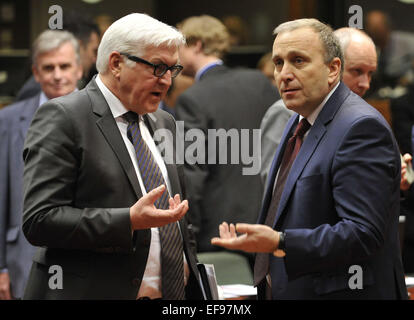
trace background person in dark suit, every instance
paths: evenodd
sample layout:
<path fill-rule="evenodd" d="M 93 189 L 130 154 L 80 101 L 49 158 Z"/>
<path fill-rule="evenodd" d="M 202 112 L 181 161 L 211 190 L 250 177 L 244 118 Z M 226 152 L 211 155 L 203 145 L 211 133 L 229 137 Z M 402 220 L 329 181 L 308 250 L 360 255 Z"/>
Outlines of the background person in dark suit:
<path fill-rule="evenodd" d="M 220 226 L 221 238 L 213 239 L 211 243 L 231 248 L 257 252 L 255 268 L 255 280 L 260 298 L 281 299 L 407 299 L 399 242 L 398 227 L 400 192 L 400 157 L 398 147 L 391 130 L 383 117 L 374 109 L 340 82 L 343 65 L 343 55 L 338 41 L 331 28 L 314 19 L 300 19 L 279 25 L 275 30 L 276 37 L 273 48 L 273 58 L 276 67 L 275 76 L 279 91 L 287 107 L 297 113 L 289 120 L 270 172 L 265 197 L 257 225 L 240 224 L 236 226 L 225 223 Z M 359 288 L 351 286 L 352 266 L 356 266 L 360 269 Z M 294 142 L 297 152 L 296 159 L 294 151 L 290 155 L 290 161 L 285 161 Z M 300 132 L 296 132 L 296 128 L 307 128 Z"/>
<path fill-rule="evenodd" d="M 205 164 L 199 163 L 192 164 L 186 161 L 185 172 L 189 187 L 189 197 L 191 208 L 189 214 L 197 232 L 198 251 L 203 252 L 220 250 L 210 244 L 210 238 L 217 235 L 217 226 L 222 220 L 252 222 L 256 221 L 262 195 L 258 171 L 253 175 L 243 175 L 243 169 L 246 165 L 242 163 L 241 151 L 237 152 L 238 163 L 231 162 L 231 151 L 235 144 L 249 146 L 252 155 L 253 144 L 261 144 L 258 140 L 253 140 L 253 129 L 259 129 L 261 119 L 269 106 L 278 98 L 277 91 L 266 77 L 258 70 L 242 69 L 231 69 L 224 65 L 221 59 L 229 48 L 229 35 L 224 25 L 216 18 L 206 15 L 187 18 L 177 26 L 186 37 L 188 44 L 180 49 L 180 60 L 184 68 L 183 73 L 195 78 L 195 83 L 178 97 L 176 105 L 176 119 L 184 121 L 185 133 L 194 128 L 204 132 L 206 149 Z M 221 148 L 218 141 L 215 151 L 215 156 L 207 152 L 210 141 L 208 129 L 222 129 L 227 133 L 236 130 L 239 138 L 241 137 L 241 129 L 249 129 L 249 141 L 228 141 L 227 146 Z M 227 153 L 227 163 L 221 165 L 218 158 Z M 260 153 L 257 157 L 257 169 L 260 165 Z"/>
<path fill-rule="evenodd" d="M 82 74 L 79 56 L 79 47 L 77 41 L 71 33 L 48 30 L 40 34 L 33 44 L 33 64 L 32 68 L 34 77 L 42 89 L 40 93 L 33 97 L 18 102 L 0 110 L 0 241 L 0 299 L 22 298 L 23 293 L 30 269 L 31 263 L 35 248 L 28 243 L 22 232 L 21 225 L 23 210 L 23 146 L 26 133 L 34 114 L 38 107 L 49 99 L 58 97 L 72 92 L 76 89 L 76 85 Z"/>
<path fill-rule="evenodd" d="M 97 66 L 99 73 L 86 88 L 69 96 L 53 100 L 43 105 L 36 114 L 27 135 L 24 151 L 25 168 L 24 173 L 24 206 L 23 229 L 28 240 L 34 245 L 42 247 L 36 252 L 24 299 L 135 299 L 140 298 L 187 299 L 202 299 L 193 245 L 184 216 L 188 209 L 188 200 L 183 200 L 182 168 L 165 163 L 151 135 L 159 129 L 166 129 L 175 137 L 175 121 L 169 114 L 157 108 L 171 84 L 171 80 L 182 69 L 178 64 L 178 47 L 185 43 L 184 37 L 175 29 L 144 14 L 135 13 L 126 16 L 113 23 L 104 34 L 98 50 Z M 63 288 L 53 290 L 49 285 L 49 268 L 53 265 L 61 266 Z M 174 146 L 176 141 L 167 140 L 167 144 Z"/>

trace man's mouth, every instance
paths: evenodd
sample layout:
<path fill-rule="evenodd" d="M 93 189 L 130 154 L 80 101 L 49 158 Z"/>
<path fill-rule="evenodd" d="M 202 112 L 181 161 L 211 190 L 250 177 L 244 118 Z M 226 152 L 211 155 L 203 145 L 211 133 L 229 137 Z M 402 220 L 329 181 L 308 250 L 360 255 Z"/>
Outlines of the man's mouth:
<path fill-rule="evenodd" d="M 297 88 L 290 88 L 288 89 L 283 89 L 282 92 L 285 93 L 294 92 L 300 90 Z"/>
<path fill-rule="evenodd" d="M 151 92 L 151 94 L 159 98 L 161 98 L 161 92 Z"/>

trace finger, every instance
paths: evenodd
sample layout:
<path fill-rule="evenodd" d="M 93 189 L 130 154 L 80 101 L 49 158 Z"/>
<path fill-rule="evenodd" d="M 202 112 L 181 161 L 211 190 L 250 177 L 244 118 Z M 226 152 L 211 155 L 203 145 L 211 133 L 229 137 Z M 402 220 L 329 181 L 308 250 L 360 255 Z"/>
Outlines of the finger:
<path fill-rule="evenodd" d="M 211 244 L 216 246 L 220 246 L 226 248 L 230 248 L 232 243 L 232 239 L 229 238 L 215 237 L 211 239 Z"/>
<path fill-rule="evenodd" d="M 182 218 L 185 215 L 189 208 L 189 205 L 188 200 L 185 200 L 181 202 L 180 206 L 183 208 L 181 208 L 181 212 L 180 214 Z"/>
<path fill-rule="evenodd" d="M 165 185 L 162 185 L 154 189 L 149 192 L 148 192 L 146 196 L 143 196 L 149 201 L 147 202 L 152 204 L 160 198 L 163 193 L 165 189 Z"/>
<path fill-rule="evenodd" d="M 236 231 L 240 233 L 251 233 L 254 225 L 243 223 L 237 223 L 236 226 Z"/>
<path fill-rule="evenodd" d="M 407 154 L 404 154 L 403 158 L 405 162 L 411 162 L 412 158 L 412 157 L 409 153 L 405 153 Z"/>
<path fill-rule="evenodd" d="M 236 230 L 236 228 L 234 224 L 232 223 L 231 222 L 229 230 L 230 232 L 230 237 L 233 238 L 237 237 Z"/>
<path fill-rule="evenodd" d="M 221 238 L 228 238 L 229 236 L 229 227 L 227 223 L 225 222 L 223 222 L 223 223 L 219 225 L 219 233 Z"/>
<path fill-rule="evenodd" d="M 169 209 L 165 210 L 161 209 L 156 209 L 154 210 L 154 214 L 153 216 L 154 222 L 158 227 L 161 226 L 178 221 L 179 220 L 184 216 L 188 209 L 188 206 L 186 202 L 184 202 L 178 206 L 174 209 Z"/>
<path fill-rule="evenodd" d="M 174 200 L 177 205 L 179 205 L 181 203 L 181 199 L 179 194 L 177 194 L 174 196 Z"/>
<path fill-rule="evenodd" d="M 175 205 L 175 208 L 171 210 L 168 210 L 166 213 L 170 215 L 172 220 L 174 221 L 178 221 L 179 220 L 185 215 L 188 210 L 188 201 L 186 200 L 185 200 L 178 205 Z"/>
<path fill-rule="evenodd" d="M 211 239 L 211 243 L 214 245 L 223 247 L 228 249 L 239 250 L 243 250 L 243 246 L 245 242 L 246 236 L 247 235 L 243 235 L 235 238 L 227 238 L 225 239 L 216 237 Z"/>
<path fill-rule="evenodd" d="M 169 200 L 169 209 L 174 209 L 176 208 L 176 204 L 173 198 L 170 197 Z"/>

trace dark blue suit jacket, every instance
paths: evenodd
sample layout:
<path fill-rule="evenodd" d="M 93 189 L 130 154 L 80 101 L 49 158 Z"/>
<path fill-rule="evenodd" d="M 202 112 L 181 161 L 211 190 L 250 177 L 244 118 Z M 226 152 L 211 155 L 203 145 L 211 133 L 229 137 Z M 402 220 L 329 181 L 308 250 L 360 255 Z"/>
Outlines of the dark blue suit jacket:
<path fill-rule="evenodd" d="M 23 293 L 30 269 L 35 248 L 29 244 L 23 234 L 21 227 L 22 223 L 23 205 L 23 148 L 24 140 L 34 114 L 38 107 L 40 94 L 6 107 L 0 111 L 0 227 L 0 269 L 7 268 L 10 276 L 12 295 L 17 298 L 21 298 Z"/>
<path fill-rule="evenodd" d="M 391 130 L 386 122 L 378 112 L 341 83 L 325 105 L 311 128 L 293 165 L 285 185 L 273 226 L 275 230 L 285 231 L 286 255 L 283 259 L 270 256 L 270 267 L 273 299 L 386 299 L 407 298 L 400 252 L 398 232 L 400 169 L 399 151 Z M 299 115 L 295 114 L 289 121 L 274 159 L 267 183 L 267 188 L 258 222 L 263 223 L 270 203 L 274 182 L 286 144 L 298 121 Z M 353 275 L 349 269 L 353 264 L 362 267 L 363 289 L 351 290 L 349 284 Z"/>

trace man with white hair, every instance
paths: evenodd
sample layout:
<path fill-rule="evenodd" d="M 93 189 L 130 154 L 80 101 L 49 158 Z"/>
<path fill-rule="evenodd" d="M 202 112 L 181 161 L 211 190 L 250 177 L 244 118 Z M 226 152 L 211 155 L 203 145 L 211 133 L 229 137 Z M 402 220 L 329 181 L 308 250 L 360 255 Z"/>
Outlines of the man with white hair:
<path fill-rule="evenodd" d="M 5 108 L 0 111 L 0 130 L 1 134 L 0 145 L 0 290 L 0 299 L 21 298 L 29 274 L 31 261 L 35 248 L 28 243 L 21 230 L 21 223 L 23 208 L 23 161 L 22 154 L 25 135 L 35 112 L 46 100 L 69 94 L 75 90 L 77 82 L 82 77 L 82 71 L 79 56 L 79 49 L 78 42 L 71 33 L 64 31 L 47 30 L 40 34 L 35 41 L 33 47 L 33 64 L 32 68 L 35 80 L 40 84 L 41 92 L 33 97 L 15 103 Z"/>
<path fill-rule="evenodd" d="M 115 21 L 104 34 L 98 49 L 97 66 L 99 73 L 85 88 L 68 97 L 57 99 L 44 105 L 35 116 L 27 136 L 24 151 L 25 170 L 23 183 L 25 188 L 23 230 L 28 240 L 34 245 L 43 247 L 36 253 L 24 298 L 29 299 L 202 299 L 196 263 L 195 248 L 190 231 L 184 216 L 188 209 L 188 200 L 182 201 L 184 192 L 182 167 L 164 162 L 153 138 L 155 131 L 162 129 L 172 133 L 171 139 L 163 142 L 175 147 L 175 123 L 173 117 L 157 107 L 165 96 L 172 80 L 183 68 L 178 64 L 178 48 L 186 42 L 183 35 L 175 29 L 144 14 L 133 13 Z M 49 269 L 56 265 L 61 267 L 58 281 L 51 287 Z"/>

